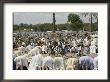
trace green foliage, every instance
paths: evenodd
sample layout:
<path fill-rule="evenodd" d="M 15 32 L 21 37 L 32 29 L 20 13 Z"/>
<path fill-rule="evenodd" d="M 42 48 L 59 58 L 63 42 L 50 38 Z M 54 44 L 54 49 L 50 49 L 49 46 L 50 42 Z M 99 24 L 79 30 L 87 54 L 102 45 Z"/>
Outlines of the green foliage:
<path fill-rule="evenodd" d="M 57 30 L 61 31 L 62 30 L 69 30 L 69 24 L 65 23 L 67 24 L 57 24 L 56 26 Z"/>
<path fill-rule="evenodd" d="M 91 27 L 91 31 L 97 31 L 98 29 L 98 24 L 97 23 L 93 23 L 92 25 L 92 29 L 91 26 L 91 24 L 89 23 L 85 23 L 84 25 L 84 29 L 85 31 L 89 31 Z"/>
<path fill-rule="evenodd" d="M 83 26 L 83 23 L 79 16 L 75 14 L 69 14 L 68 17 L 68 21 L 70 24 L 71 31 L 72 30 L 81 30 Z"/>
<path fill-rule="evenodd" d="M 78 15 L 74 14 L 69 14 L 68 17 L 68 22 L 73 23 L 71 24 L 76 23 L 82 23 L 82 21 Z"/>
<path fill-rule="evenodd" d="M 90 30 L 94 31 L 97 31 L 98 29 L 98 24 L 94 23 L 93 25 L 92 23 L 92 29 Z"/>

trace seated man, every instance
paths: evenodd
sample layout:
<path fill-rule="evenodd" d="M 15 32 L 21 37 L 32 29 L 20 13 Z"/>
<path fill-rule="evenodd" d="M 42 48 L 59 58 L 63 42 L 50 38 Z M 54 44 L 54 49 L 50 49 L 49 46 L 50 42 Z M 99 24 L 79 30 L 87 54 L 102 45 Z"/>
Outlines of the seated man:
<path fill-rule="evenodd" d="M 71 54 L 67 60 L 66 65 L 66 69 L 69 70 L 74 70 L 78 69 L 78 59 L 73 57 Z"/>
<path fill-rule="evenodd" d="M 38 55 L 33 56 L 31 61 L 29 65 L 29 68 L 27 69 L 32 70 L 40 70 L 41 68 L 39 67 L 42 67 L 43 60 L 43 56 L 40 54 L 36 54 Z"/>
<path fill-rule="evenodd" d="M 64 61 L 63 57 L 60 56 L 62 55 L 57 55 L 54 59 L 54 69 L 57 70 L 64 70 L 65 69 L 64 66 Z"/>
<path fill-rule="evenodd" d="M 28 68 L 28 60 L 26 56 L 27 55 L 22 55 L 17 57 L 13 60 L 16 62 L 16 69 L 19 70 L 23 70 L 23 68 L 26 69 Z"/>
<path fill-rule="evenodd" d="M 92 57 L 83 55 L 83 56 L 79 58 L 79 62 L 80 68 L 78 69 L 83 70 L 93 70 L 94 68 L 93 58 Z"/>
<path fill-rule="evenodd" d="M 49 68 L 47 69 L 51 70 L 53 69 L 54 61 L 53 63 L 53 58 L 49 55 L 47 56 L 43 59 L 43 62 L 42 67 L 44 67 Z M 43 68 L 43 69 L 44 69 L 45 68 Z"/>

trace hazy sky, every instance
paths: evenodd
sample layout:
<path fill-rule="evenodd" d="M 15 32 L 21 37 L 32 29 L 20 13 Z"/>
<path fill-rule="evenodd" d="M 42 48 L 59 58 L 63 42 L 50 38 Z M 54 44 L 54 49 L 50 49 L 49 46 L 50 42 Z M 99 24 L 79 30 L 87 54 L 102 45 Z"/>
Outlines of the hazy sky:
<path fill-rule="evenodd" d="M 41 23 L 39 24 L 44 23 L 52 23 L 53 19 L 53 13 L 51 12 L 18 12 L 14 13 L 14 24 L 18 24 L 22 23 L 29 24 L 38 24 Z M 71 12 L 56 12 L 55 14 L 56 24 L 62 24 L 67 23 L 68 18 L 67 18 L 69 13 Z M 78 14 L 82 20 L 84 22 L 88 23 L 89 21 L 89 17 L 86 17 L 86 18 L 81 15 L 81 13 L 76 13 L 74 14 Z M 96 21 L 95 19 L 94 21 Z"/>

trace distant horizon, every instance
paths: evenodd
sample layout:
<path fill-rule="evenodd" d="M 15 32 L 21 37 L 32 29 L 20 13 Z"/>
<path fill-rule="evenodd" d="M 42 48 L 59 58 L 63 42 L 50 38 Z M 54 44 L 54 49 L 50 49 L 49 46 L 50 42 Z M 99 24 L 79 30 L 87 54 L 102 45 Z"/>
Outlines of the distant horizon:
<path fill-rule="evenodd" d="M 48 23 L 44 22 L 46 23 L 38 23 L 41 24 L 51 24 L 53 23 Z M 27 23 L 20 23 L 19 24 L 15 24 L 13 25 L 25 24 Z M 61 24 L 67 24 L 65 23 L 58 23 Z M 91 24 L 89 23 L 83 23 L 86 24 Z M 32 24 L 33 25 L 38 25 L 36 24 Z M 31 25 L 31 24 L 27 24 L 27 25 Z M 95 21 L 93 24 L 96 23 Z"/>
<path fill-rule="evenodd" d="M 13 20 L 14 18 L 13 23 L 15 26 L 16 24 L 19 25 L 21 23 L 30 25 L 30 24 L 34 25 L 39 24 L 49 23 L 53 23 L 53 13 L 51 12 L 14 12 L 13 15 Z M 56 25 L 57 24 L 63 24 L 67 23 L 68 18 L 68 14 L 73 12 L 55 12 Z M 81 12 L 77 13 L 73 13 L 79 15 L 81 19 L 84 23 L 90 23 L 88 15 L 87 17 L 82 16 L 80 13 Z M 93 23 L 97 22 L 95 21 L 97 20 L 93 19 Z"/>

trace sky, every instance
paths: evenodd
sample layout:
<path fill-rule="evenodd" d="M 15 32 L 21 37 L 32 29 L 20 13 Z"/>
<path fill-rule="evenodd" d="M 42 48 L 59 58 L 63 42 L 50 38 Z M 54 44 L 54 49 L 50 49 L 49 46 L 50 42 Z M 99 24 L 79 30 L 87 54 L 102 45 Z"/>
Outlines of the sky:
<path fill-rule="evenodd" d="M 52 23 L 53 19 L 53 12 L 15 12 L 13 13 L 14 21 L 13 20 L 14 24 L 21 24 L 19 23 L 31 24 L 35 25 L 36 24 L 48 23 Z M 68 14 L 71 12 L 55 12 L 56 25 L 57 24 L 62 24 L 67 23 L 68 18 Z M 88 15 L 85 19 L 85 17 L 80 14 L 82 13 L 73 13 L 79 15 L 83 22 L 88 23 L 89 23 L 89 18 Z M 95 22 L 97 20 L 94 19 L 93 21 Z"/>

